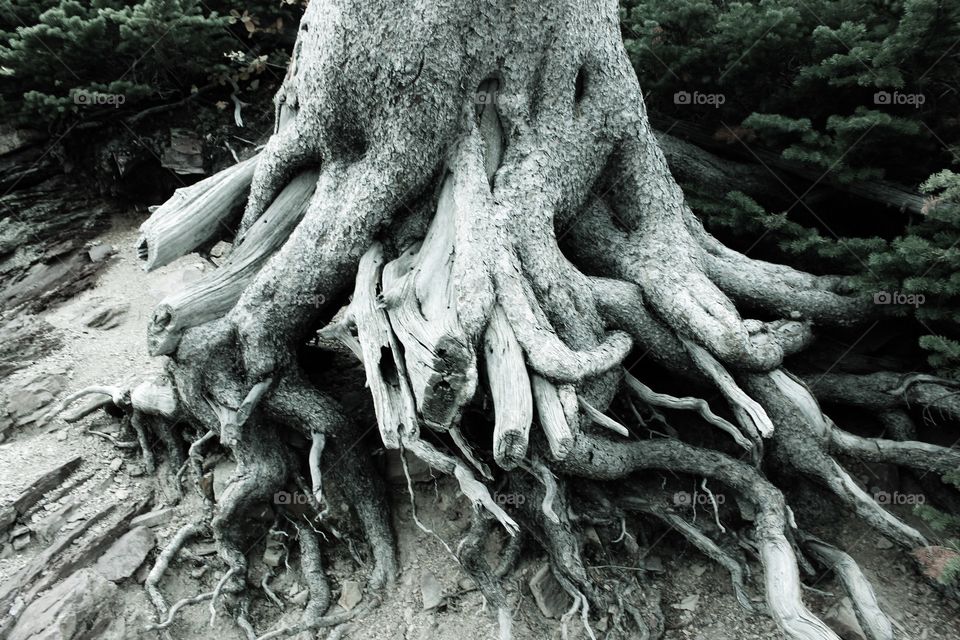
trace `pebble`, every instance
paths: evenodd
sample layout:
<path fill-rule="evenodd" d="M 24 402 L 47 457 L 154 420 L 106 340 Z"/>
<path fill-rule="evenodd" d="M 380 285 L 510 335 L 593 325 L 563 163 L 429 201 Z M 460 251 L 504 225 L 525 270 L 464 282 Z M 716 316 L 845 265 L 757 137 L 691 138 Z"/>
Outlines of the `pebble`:
<path fill-rule="evenodd" d="M 349 611 L 355 607 L 362 599 L 362 594 L 359 582 L 355 581 L 345 581 L 342 586 L 342 589 L 338 604 L 346 610 Z"/>
<path fill-rule="evenodd" d="M 424 571 L 421 575 L 421 581 L 420 585 L 423 605 L 423 610 L 430 610 L 438 607 L 443 602 L 442 587 L 434 574 L 429 571 Z"/>
<path fill-rule="evenodd" d="M 21 551 L 29 545 L 31 538 L 29 534 L 25 534 L 20 536 L 13 539 L 12 546 L 15 551 Z"/>

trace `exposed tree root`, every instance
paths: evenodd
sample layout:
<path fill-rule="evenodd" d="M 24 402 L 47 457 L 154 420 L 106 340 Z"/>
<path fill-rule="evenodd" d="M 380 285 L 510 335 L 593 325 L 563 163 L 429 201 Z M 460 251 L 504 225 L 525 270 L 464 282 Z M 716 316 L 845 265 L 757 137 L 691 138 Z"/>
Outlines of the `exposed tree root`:
<path fill-rule="evenodd" d="M 889 628 L 859 570 L 841 551 L 801 533 L 780 491 L 762 473 L 767 468 L 799 473 L 818 481 L 880 532 L 910 548 L 927 544 L 921 534 L 886 511 L 860 488 L 833 455 L 893 463 L 940 475 L 956 470 L 960 455 L 917 440 L 904 409 L 918 404 L 943 421 L 960 417 L 955 385 L 927 376 L 816 374 L 813 392 L 825 400 L 884 412 L 893 439 L 864 438 L 842 431 L 825 416 L 807 386 L 782 369 L 784 359 L 809 347 L 816 327 L 846 327 L 868 319 L 873 306 L 852 295 L 843 277 L 818 276 L 746 257 L 709 235 L 687 207 L 650 129 L 639 86 L 621 43 L 615 3 L 466 3 L 458 20 L 401 2 L 384 22 L 380 2 L 349 3 L 349 12 L 317 0 L 306 9 L 289 73 L 278 95 L 276 132 L 259 156 L 180 192 L 145 224 L 139 251 L 153 268 L 220 237 L 223 222 L 237 235 L 225 265 L 162 303 L 150 321 L 150 352 L 168 356 L 166 377 L 130 389 L 98 387 L 68 397 L 98 394 L 129 415 L 148 468 L 156 467 L 150 436 L 163 441 L 171 468 L 199 467 L 204 443 L 215 440 L 237 460 L 237 472 L 211 509 L 210 527 L 227 572 L 216 589 L 167 607 L 158 584 L 182 545 L 205 527 L 197 523 L 180 531 L 159 557 L 146 586 L 165 628 L 185 605 L 208 600 L 213 611 L 239 595 L 238 620 L 249 638 L 246 548 L 263 527 L 249 519 L 290 482 L 305 493 L 309 509 L 297 522 L 302 575 L 311 595 L 300 621 L 265 633 L 260 640 L 342 625 L 374 608 L 397 574 L 396 550 L 382 482 L 372 466 L 361 426 L 305 372 L 320 368 L 302 346 L 316 333 L 342 341 L 362 362 L 382 443 L 453 477 L 476 511 L 456 555 L 500 617 L 501 638 L 510 638 L 510 616 L 501 580 L 519 552 L 521 527 L 548 557 L 552 573 L 574 601 L 562 628 L 578 620 L 592 637 L 591 614 L 616 610 L 614 630 L 630 637 L 659 637 L 663 625 L 657 602 L 636 600 L 639 583 L 612 596 L 597 585 L 582 563 L 578 517 L 612 524 L 634 509 L 664 521 L 730 572 L 737 600 L 747 609 L 745 564 L 664 504 L 662 488 L 651 490 L 641 477 L 657 470 L 687 475 L 692 482 L 723 484 L 741 500 L 761 563 L 769 612 L 790 640 L 837 640 L 803 602 L 796 544 L 842 579 L 872 640 L 889 638 Z M 348 613 L 326 615 L 331 597 L 316 531 L 339 533 L 327 519 L 326 487 L 338 483 L 366 536 L 373 565 L 365 601 Z M 701 428 L 692 420 L 679 430 L 660 409 L 691 411 L 730 438 L 707 438 L 724 449 L 749 450 L 752 464 L 680 441 Z M 654 391 L 664 387 L 630 365 L 647 358 L 696 386 L 682 398 Z M 617 414 L 635 398 L 660 417 L 670 438 L 637 439 L 644 417 Z M 491 570 L 480 547 L 496 521 L 512 536 L 501 569 Z M 494 500 L 494 481 L 526 498 L 514 505 Z M 714 522 L 723 536 L 734 516 L 712 502 Z M 715 390 L 726 400 L 730 415 L 705 400 Z M 182 429 L 196 438 L 184 455 Z M 242 221 L 235 214 L 249 189 Z"/>

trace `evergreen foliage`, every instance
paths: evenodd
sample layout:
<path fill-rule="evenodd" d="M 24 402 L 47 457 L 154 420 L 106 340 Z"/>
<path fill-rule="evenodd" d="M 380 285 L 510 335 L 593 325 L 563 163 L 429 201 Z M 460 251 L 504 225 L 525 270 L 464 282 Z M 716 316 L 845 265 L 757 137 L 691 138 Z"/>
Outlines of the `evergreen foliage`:
<path fill-rule="evenodd" d="M 242 91 L 258 90 L 258 76 L 271 64 L 282 79 L 287 55 L 279 44 L 285 24 L 294 29 L 300 10 L 299 1 L 253 0 L 5 0 L 0 6 L 0 117 L 19 126 L 51 130 L 64 129 L 68 123 L 131 111 L 184 98 L 206 85 L 223 85 L 222 95 L 229 95 L 235 82 Z"/>
<path fill-rule="evenodd" d="M 915 318 L 930 364 L 943 375 L 960 376 L 960 200 L 960 176 L 947 169 L 960 161 L 960 3 L 933 0 L 761 0 L 757 2 L 623 0 L 621 13 L 624 38 L 653 114 L 695 123 L 734 147 L 773 150 L 785 160 L 821 176 L 822 184 L 842 185 L 861 180 L 884 179 L 924 191 L 931 199 L 922 216 L 900 216 L 893 210 L 873 211 L 861 203 L 855 211 L 844 201 L 799 203 L 786 212 L 771 212 L 733 185 L 724 198 L 704 196 L 694 185 L 683 185 L 696 211 L 714 231 L 742 239 L 748 248 L 761 240 L 775 243 L 785 260 L 809 269 L 851 274 L 865 293 L 891 292 L 924 296 L 920 305 L 888 305 L 885 312 Z M 680 99 L 695 94 L 723 97 L 711 100 Z M 890 231 L 889 219 L 902 220 L 902 229 Z"/>

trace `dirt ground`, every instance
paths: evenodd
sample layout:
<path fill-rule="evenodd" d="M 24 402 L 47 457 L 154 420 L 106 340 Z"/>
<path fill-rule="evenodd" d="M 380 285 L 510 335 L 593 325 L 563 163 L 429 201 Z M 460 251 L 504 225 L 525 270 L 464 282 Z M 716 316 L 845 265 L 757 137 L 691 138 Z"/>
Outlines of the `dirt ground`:
<path fill-rule="evenodd" d="M 416 483 L 417 517 L 433 534 L 416 527 L 404 482 L 391 483 L 394 524 L 399 541 L 401 576 L 383 604 L 351 629 L 348 638 L 465 640 L 497 637 L 496 619 L 443 544 L 454 548 L 469 520 L 469 507 L 444 478 Z M 70 391 L 89 385 L 136 380 L 161 366 L 146 354 L 145 328 L 154 306 L 164 295 L 199 277 L 209 266 L 193 255 L 148 275 L 141 270 L 132 250 L 137 221 L 124 217 L 99 239 L 120 249 L 94 288 L 44 315 L 66 335 L 65 348 L 15 374 L 8 384 L 28 375 L 65 373 Z M 627 528 L 638 539 L 642 558 L 631 557 L 615 531 L 598 530 L 601 547 L 583 551 L 591 568 L 591 573 L 603 584 L 605 574 L 640 581 L 661 595 L 669 640 L 757 640 L 781 637 L 768 618 L 746 615 L 736 602 L 726 572 L 674 536 L 646 536 Z M 93 474 L 70 493 L 82 500 L 75 525 L 111 500 L 125 505 L 155 491 L 155 507 L 170 499 L 152 476 L 143 475 L 136 450 L 117 450 L 109 440 L 88 430 L 117 433 L 118 422 L 100 411 L 72 425 L 56 420 L 50 426 L 10 432 L 0 448 L 0 505 L 10 500 L 33 478 L 76 454 L 84 457 L 78 476 Z M 881 604 L 894 621 L 898 637 L 925 640 L 960 639 L 959 607 L 922 581 L 909 557 L 852 518 L 840 517 L 817 529 L 817 533 L 851 553 L 872 581 Z M 187 607 L 166 636 L 141 630 L 155 615 L 141 585 L 158 551 L 154 550 L 134 578 L 122 583 L 122 607 L 114 613 L 123 630 L 119 638 L 246 638 L 229 617 L 222 612 L 211 630 L 206 604 Z M 284 602 L 284 611 L 269 602 L 258 585 L 266 567 L 262 541 L 250 548 L 252 589 L 255 594 L 251 618 L 258 634 L 266 633 L 281 620 L 295 622 L 300 610 L 297 562 L 274 569 L 268 585 Z M 561 622 L 543 617 L 526 584 L 543 563 L 543 558 L 526 553 L 508 581 L 513 606 L 515 639 L 562 638 Z M 212 554 L 210 540 L 196 540 L 188 546 L 194 558 L 177 560 L 160 585 L 169 602 L 212 589 L 225 566 Z M 344 544 L 329 543 L 325 558 L 336 601 L 346 580 L 365 584 L 366 570 L 355 561 Z M 78 311 L 105 300 L 130 304 L 118 327 L 106 330 L 78 328 L 74 319 Z M 804 595 L 811 608 L 835 623 L 844 619 L 842 587 L 830 576 Z M 201 500 L 189 489 L 171 521 L 155 528 L 160 548 L 185 523 L 195 518 Z M 27 547 L 0 560 L 0 583 L 8 578 L 46 546 L 35 539 Z M 439 607 L 424 611 L 420 589 L 432 573 L 444 595 Z M 568 626 L 568 638 L 588 637 L 576 620 Z M 487 543 L 492 553 L 504 544 L 504 535 L 498 531 Z M 55 510 L 68 496 L 55 503 L 41 503 L 41 512 Z M 603 638 L 603 620 L 596 624 L 597 636 Z M 846 640 L 858 637 L 851 631 L 842 631 Z M 336 485 L 335 469 L 326 480 Z"/>

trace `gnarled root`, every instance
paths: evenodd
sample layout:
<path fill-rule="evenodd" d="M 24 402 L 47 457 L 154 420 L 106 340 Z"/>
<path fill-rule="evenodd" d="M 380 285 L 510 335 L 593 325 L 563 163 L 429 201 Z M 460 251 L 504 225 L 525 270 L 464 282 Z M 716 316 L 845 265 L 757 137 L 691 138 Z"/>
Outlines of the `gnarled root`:
<path fill-rule="evenodd" d="M 503 590 L 480 550 L 494 519 L 514 537 L 523 525 L 549 556 L 551 570 L 575 603 L 563 623 L 578 615 L 590 636 L 589 614 L 615 603 L 591 581 L 580 555 L 577 519 L 589 511 L 569 495 L 575 479 L 620 480 L 635 473 L 667 470 L 722 482 L 751 505 L 770 614 L 791 640 L 837 640 L 802 601 L 795 542 L 821 563 L 839 564 L 873 640 L 888 634 L 854 567 L 830 547 L 800 534 L 781 493 L 761 474 L 768 459 L 823 483 L 877 529 L 908 547 L 925 544 L 924 537 L 873 502 L 832 455 L 895 462 L 944 475 L 960 461 L 955 453 L 915 441 L 905 426 L 894 440 L 871 440 L 841 432 L 823 414 L 805 386 L 779 367 L 813 341 L 813 326 L 845 326 L 868 319 L 871 308 L 841 278 L 814 275 L 752 259 L 726 248 L 704 230 L 685 203 L 652 136 L 633 71 L 619 41 L 614 4 L 603 20 L 579 3 L 487 3 L 468 21 L 485 39 L 483 47 L 447 48 L 457 29 L 448 20 L 428 20 L 415 48 L 399 21 L 377 31 L 383 59 L 416 49 L 415 78 L 400 77 L 329 33 L 363 31 L 366 4 L 327 16 L 315 1 L 307 8 L 290 72 L 278 96 L 276 132 L 258 160 L 201 183 L 186 195 L 203 210 L 189 243 L 178 241 L 162 214 L 145 228 L 167 229 L 179 253 L 210 239 L 211 203 L 230 203 L 251 184 L 234 251 L 222 268 L 160 306 L 151 325 L 151 351 L 169 355 L 169 395 L 106 390 L 113 403 L 135 413 L 134 427 L 145 450 L 151 429 L 165 440 L 178 467 L 183 456 L 171 424 L 181 421 L 233 452 L 239 470 L 213 509 L 212 530 L 228 570 L 215 592 L 194 597 L 222 605 L 221 593 L 237 593 L 246 577 L 244 518 L 291 480 L 305 492 L 314 514 L 299 526 L 303 572 L 311 597 L 301 622 L 269 632 L 264 639 L 337 625 L 373 607 L 398 570 L 384 494 L 356 424 L 307 377 L 304 344 L 352 296 L 352 301 L 321 336 L 340 338 L 363 363 L 382 443 L 454 477 L 476 511 L 458 556 L 500 616 L 502 638 L 511 634 Z M 327 527 L 324 492 L 328 476 L 335 474 L 367 537 L 373 560 L 368 600 L 348 614 L 323 615 L 330 599 L 312 526 Z M 689 435 L 667 424 L 672 439 L 639 440 L 613 402 L 624 389 L 649 407 L 693 411 L 752 455 L 752 465 L 680 441 Z M 957 396 L 939 381 L 922 376 L 893 381 L 878 377 L 854 381 L 826 378 L 824 397 L 851 389 L 885 411 L 916 401 L 957 418 Z M 639 509 L 669 524 L 730 571 L 737 599 L 747 608 L 743 563 L 662 504 L 662 495 L 628 495 L 612 484 L 601 484 L 609 512 Z M 623 367 L 632 350 L 726 399 L 732 417 L 699 397 L 660 394 Z M 646 638 L 661 631 L 652 603 L 630 604 L 623 591 L 616 604 Z M 555 25 L 513 59 L 515 19 Z M 506 510 L 490 493 L 495 472 L 526 499 Z M 167 607 L 156 591 L 161 568 L 148 588 L 162 615 Z M 537 52 L 536 77 L 530 76 L 528 48 Z M 493 407 L 487 431 L 477 412 Z M 454 99 L 477 87 L 473 102 Z M 163 249 L 158 235 L 144 249 Z M 162 211 L 186 208 L 179 200 Z M 189 455 L 196 466 L 200 444 Z"/>
<path fill-rule="evenodd" d="M 881 533 L 909 548 L 926 545 L 927 541 L 920 533 L 883 508 L 858 485 L 844 468 L 829 455 L 829 444 L 831 440 L 832 424 L 822 413 L 816 401 L 803 384 L 781 370 L 767 375 L 753 375 L 746 378 L 748 388 L 766 406 L 777 426 L 774 436 L 774 454 L 781 463 L 823 484 L 867 522 Z"/>
<path fill-rule="evenodd" d="M 872 587 L 860 568 L 850 555 L 812 536 L 801 532 L 799 534 L 804 548 L 823 568 L 836 574 L 852 601 L 854 610 L 861 627 L 869 640 L 892 640 L 894 636 L 891 622 L 880 608 Z"/>
<path fill-rule="evenodd" d="M 796 559 L 787 537 L 788 513 L 782 494 L 752 468 L 714 451 L 698 449 L 673 440 L 653 440 L 644 442 L 614 443 L 600 438 L 583 436 L 565 460 L 556 462 L 553 466 L 567 474 L 600 480 L 618 479 L 641 470 L 665 469 L 712 478 L 725 484 L 751 502 L 757 511 L 754 529 L 765 574 L 766 598 L 774 619 L 788 637 L 798 640 L 836 640 L 837 636 L 806 608 L 800 597 L 801 589 Z"/>

